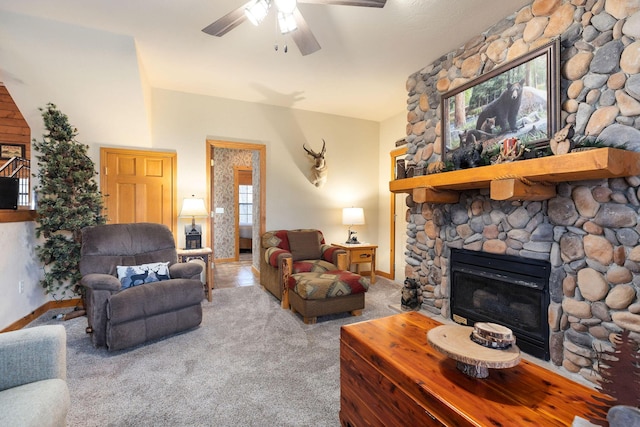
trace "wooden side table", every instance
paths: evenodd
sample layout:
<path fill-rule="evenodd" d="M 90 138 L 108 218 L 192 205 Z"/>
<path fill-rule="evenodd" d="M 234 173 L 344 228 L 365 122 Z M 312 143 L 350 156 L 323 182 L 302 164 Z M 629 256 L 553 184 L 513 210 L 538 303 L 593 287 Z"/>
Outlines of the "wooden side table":
<path fill-rule="evenodd" d="M 182 263 L 191 261 L 192 260 L 202 260 L 205 264 L 205 281 L 204 286 L 208 301 L 212 302 L 212 293 L 213 285 L 210 271 L 210 265 L 212 249 L 208 247 L 196 249 L 177 249 L 178 261 Z"/>
<path fill-rule="evenodd" d="M 348 265 L 355 264 L 356 266 L 356 273 L 360 275 L 360 264 L 367 263 L 371 264 L 370 280 L 371 284 L 375 284 L 375 262 L 377 245 L 372 245 L 367 243 L 353 244 L 340 244 L 332 243 L 332 245 L 345 250 L 348 256 Z"/>

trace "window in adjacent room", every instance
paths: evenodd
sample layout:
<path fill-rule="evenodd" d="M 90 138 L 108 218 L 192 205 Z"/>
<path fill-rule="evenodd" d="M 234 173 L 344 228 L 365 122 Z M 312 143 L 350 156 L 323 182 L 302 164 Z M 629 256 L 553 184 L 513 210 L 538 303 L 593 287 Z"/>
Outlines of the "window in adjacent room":
<path fill-rule="evenodd" d="M 252 212 L 252 208 L 253 196 L 252 192 L 253 188 L 252 185 L 239 185 L 239 201 L 238 205 L 239 213 L 239 224 L 253 224 Z"/>

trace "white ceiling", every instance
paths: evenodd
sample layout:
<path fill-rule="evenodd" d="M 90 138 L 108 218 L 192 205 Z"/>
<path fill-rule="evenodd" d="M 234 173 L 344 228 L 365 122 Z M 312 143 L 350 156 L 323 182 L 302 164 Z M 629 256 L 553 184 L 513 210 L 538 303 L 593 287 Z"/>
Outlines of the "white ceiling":
<path fill-rule="evenodd" d="M 297 5 L 323 49 L 303 57 L 291 39 L 277 33 L 273 9 L 259 28 L 246 22 L 220 38 L 207 35 L 200 30 L 248 0 L 0 0 L 0 9 L 130 36 L 134 38 L 149 82 L 152 87 L 281 106 L 377 121 L 381 121 L 405 111 L 407 95 L 405 85 L 407 77 L 446 53 L 456 48 L 531 1 L 525 0 L 388 0 L 384 8 L 305 4 Z M 288 53 L 283 53 L 283 44 L 289 45 Z M 276 43 L 281 46 L 277 53 L 273 48 Z"/>

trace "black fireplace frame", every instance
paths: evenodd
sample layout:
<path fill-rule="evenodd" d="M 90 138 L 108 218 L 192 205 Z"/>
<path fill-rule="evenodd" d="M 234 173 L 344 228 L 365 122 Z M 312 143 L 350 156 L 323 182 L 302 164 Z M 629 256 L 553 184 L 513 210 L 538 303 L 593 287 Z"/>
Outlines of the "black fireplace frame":
<path fill-rule="evenodd" d="M 516 337 L 518 347 L 523 351 L 544 360 L 549 360 L 549 337 L 548 308 L 550 300 L 549 289 L 549 281 L 551 266 L 548 261 L 462 249 L 451 248 L 450 275 L 451 296 L 450 303 L 452 320 L 458 323 L 471 326 L 477 322 L 496 322 L 496 320 L 470 309 L 460 306 L 460 299 L 456 293 L 458 285 L 456 278 L 459 273 L 478 275 L 487 278 L 536 290 L 540 300 L 540 312 L 541 326 L 536 332 L 527 331 L 510 322 L 500 322 L 511 329 Z"/>

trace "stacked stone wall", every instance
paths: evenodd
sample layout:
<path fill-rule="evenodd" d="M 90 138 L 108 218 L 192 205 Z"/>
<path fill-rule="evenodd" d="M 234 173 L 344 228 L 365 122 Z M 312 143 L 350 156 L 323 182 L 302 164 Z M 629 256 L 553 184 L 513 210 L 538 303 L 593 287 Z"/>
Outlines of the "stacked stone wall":
<path fill-rule="evenodd" d="M 500 202 L 489 199 L 488 191 L 464 191 L 458 204 L 415 204 L 408 198 L 407 222 L 406 276 L 421 280 L 423 296 L 423 308 L 450 319 L 448 263 L 451 247 L 549 260 L 552 266 L 550 284 L 551 304 L 549 308 L 551 355 L 553 363 L 592 380 L 597 377 L 598 352 L 612 347 L 615 335 L 624 328 L 630 330 L 634 339 L 640 341 L 640 251 L 639 242 L 640 176 L 615 179 L 558 184 L 556 198 L 540 202 Z M 420 167 L 441 159 L 440 99 L 442 94 L 559 37 L 561 44 L 561 117 L 559 128 L 568 123 L 574 124 L 577 136 L 590 135 L 607 144 L 640 152 L 640 0 L 535 0 L 455 51 L 448 53 L 408 78 L 407 162 Z"/>

